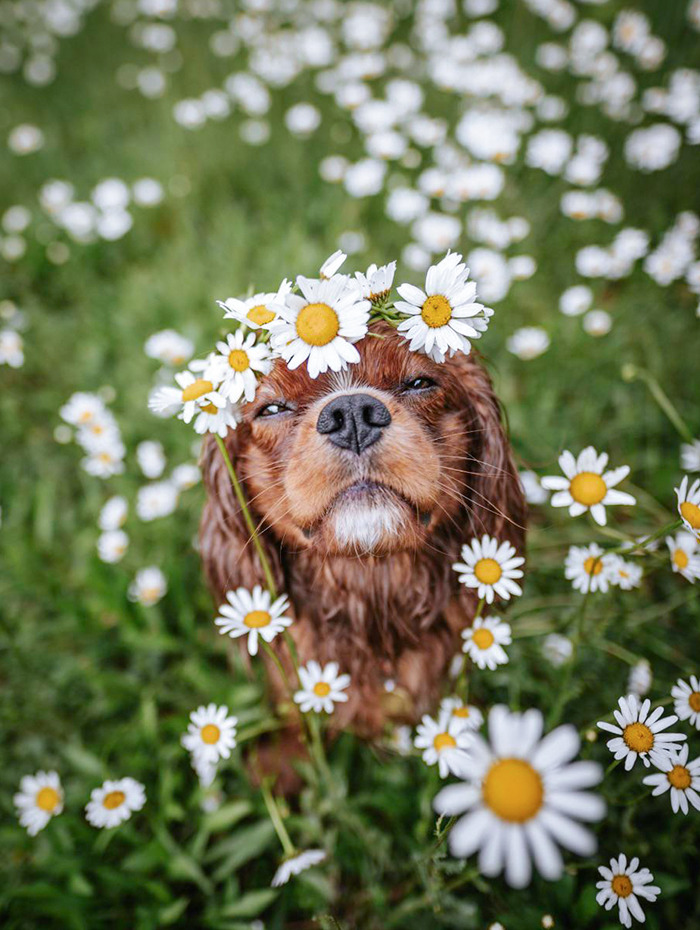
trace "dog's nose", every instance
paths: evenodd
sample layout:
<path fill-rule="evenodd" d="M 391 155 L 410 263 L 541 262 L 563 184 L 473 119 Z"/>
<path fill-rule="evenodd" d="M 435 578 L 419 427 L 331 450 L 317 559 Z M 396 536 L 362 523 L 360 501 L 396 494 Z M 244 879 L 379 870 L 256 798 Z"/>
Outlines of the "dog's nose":
<path fill-rule="evenodd" d="M 360 454 L 379 439 L 383 430 L 391 423 L 391 415 L 388 409 L 379 399 L 367 394 L 357 393 L 337 396 L 323 408 L 318 418 L 317 425 L 318 432 L 327 436 L 330 441 L 339 447 Z"/>

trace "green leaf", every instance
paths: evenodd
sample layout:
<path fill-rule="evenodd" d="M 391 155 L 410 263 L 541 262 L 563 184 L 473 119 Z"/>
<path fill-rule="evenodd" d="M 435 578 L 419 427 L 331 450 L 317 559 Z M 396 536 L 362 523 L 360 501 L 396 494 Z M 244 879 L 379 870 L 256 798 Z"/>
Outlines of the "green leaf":
<path fill-rule="evenodd" d="M 275 889 L 261 889 L 244 894 L 237 902 L 226 906 L 219 911 L 219 916 L 224 918 L 247 917 L 256 917 L 275 900 L 279 892 Z"/>

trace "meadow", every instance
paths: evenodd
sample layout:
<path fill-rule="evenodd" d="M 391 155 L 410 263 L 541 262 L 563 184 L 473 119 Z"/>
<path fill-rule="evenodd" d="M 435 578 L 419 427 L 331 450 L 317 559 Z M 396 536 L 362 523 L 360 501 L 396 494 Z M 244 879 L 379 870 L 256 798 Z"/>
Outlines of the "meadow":
<path fill-rule="evenodd" d="M 672 686 L 700 673 L 699 583 L 676 572 L 664 537 L 681 531 L 674 488 L 700 468 L 698 382 L 700 182 L 700 13 L 697 3 L 637 2 L 654 42 L 646 53 L 615 24 L 625 2 L 403 2 L 396 5 L 152 0 L 54 4 L 5 0 L 0 9 L 0 265 L 0 508 L 0 741 L 0 921 L 5 928 L 312 928 L 564 928 L 614 930 L 619 918 L 596 903 L 597 868 L 623 852 L 651 870 L 662 893 L 644 908 L 650 930 L 690 930 L 700 924 L 697 872 L 700 810 L 679 813 L 641 781 L 656 769 L 616 767 L 597 720 L 610 720 L 619 698 L 632 692 L 673 714 Z M 195 540 L 205 495 L 200 482 L 181 476 L 170 513 L 145 520 L 140 489 L 198 461 L 199 437 L 188 426 L 148 411 L 149 393 L 184 368 L 143 351 L 152 334 L 175 329 L 202 358 L 229 329 L 215 301 L 277 289 L 282 277 L 312 276 L 337 247 L 348 253 L 343 272 L 398 260 L 396 282 L 423 283 L 426 269 L 450 248 L 461 252 L 494 316 L 478 344 L 502 401 L 519 467 L 540 476 L 559 475 L 558 456 L 592 446 L 631 470 L 622 487 L 637 504 L 609 508 L 606 527 L 553 506 L 533 475 L 523 595 L 498 607 L 513 630 L 507 665 L 469 669 L 469 701 L 486 713 L 495 704 L 542 710 L 548 725 L 573 724 L 582 738 L 581 758 L 602 764 L 607 815 L 594 826 L 598 852 L 582 857 L 566 852 L 564 875 L 553 883 L 536 875 L 524 890 L 480 873 L 476 856 L 454 858 L 432 802 L 445 783 L 404 732 L 372 746 L 346 732 L 328 751 L 329 777 L 306 767 L 300 796 L 270 801 L 249 779 L 242 750 L 272 723 L 259 663 L 251 675 L 212 624 L 217 612 L 203 579 Z M 61 411 L 76 391 L 97 394 L 114 416 L 124 448 L 123 469 L 103 478 L 83 468 L 84 455 Z M 570 546 L 611 546 L 659 534 L 659 542 L 628 557 L 644 571 L 636 586 L 582 595 L 564 575 Z M 213 701 L 238 717 L 239 744 L 210 785 L 201 784 L 180 741 L 192 711 Z M 63 810 L 33 837 L 18 823 L 13 800 L 23 775 L 56 770 L 64 793 Z M 145 806 L 115 829 L 96 829 L 83 816 L 90 793 L 106 779 L 127 776 L 145 786 Z M 100 510 L 113 495 L 128 500 L 127 549 L 115 562 L 99 558 Z M 283 853 L 275 810 L 298 849 L 323 848 L 327 860 L 276 889 L 269 886 Z M 168 589 L 150 603 L 133 586 L 137 571 L 159 567 Z M 654 124 L 673 128 L 632 153 L 629 136 Z M 686 734 L 691 760 L 700 756 L 700 732 L 686 718 L 670 728 Z M 582 136 L 604 142 L 602 150 L 571 168 Z M 591 289 L 573 309 L 560 299 L 574 285 Z M 636 230 L 631 247 L 610 248 L 622 230 Z M 362 110 L 368 98 L 391 101 L 384 110 Z M 532 137 L 555 128 L 562 136 L 532 144 Z M 565 196 L 604 190 L 594 203 Z M 472 110 L 484 119 L 474 132 L 464 120 Z M 483 164 L 495 172 L 484 180 L 469 171 Z M 255 86 L 229 79 L 257 74 Z"/>

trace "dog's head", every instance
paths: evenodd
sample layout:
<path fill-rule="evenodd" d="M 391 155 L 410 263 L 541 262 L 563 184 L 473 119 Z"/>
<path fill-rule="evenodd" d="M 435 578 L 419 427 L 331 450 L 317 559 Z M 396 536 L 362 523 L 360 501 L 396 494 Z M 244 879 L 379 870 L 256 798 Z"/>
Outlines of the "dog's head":
<path fill-rule="evenodd" d="M 244 421 L 226 440 L 252 509 L 276 565 L 288 553 L 305 549 L 321 561 L 331 557 L 387 556 L 401 551 L 452 552 L 446 541 L 463 541 L 487 533 L 522 544 L 524 501 L 490 380 L 475 356 L 457 355 L 440 365 L 413 351 L 385 324 L 377 324 L 358 346 L 362 360 L 341 373 L 310 379 L 305 367 L 291 371 L 280 361 L 261 383 L 253 401 L 244 407 Z M 210 497 L 202 528 L 202 549 L 210 578 L 218 591 L 255 580 L 247 532 L 215 443 L 209 440 L 203 455 L 203 470 Z"/>

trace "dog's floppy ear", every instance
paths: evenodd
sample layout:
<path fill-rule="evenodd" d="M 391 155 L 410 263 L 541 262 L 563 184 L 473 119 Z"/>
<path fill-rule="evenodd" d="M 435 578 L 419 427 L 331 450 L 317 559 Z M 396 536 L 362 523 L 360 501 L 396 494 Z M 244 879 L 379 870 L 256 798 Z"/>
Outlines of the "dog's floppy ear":
<path fill-rule="evenodd" d="M 266 587 L 263 571 L 240 506 L 236 498 L 224 458 L 214 437 L 210 435 L 205 440 L 200 461 L 207 498 L 200 525 L 200 551 L 209 586 L 219 601 L 223 601 L 226 592 L 241 586 L 251 589 L 256 584 Z M 230 430 L 225 441 L 227 450 L 241 482 L 261 542 L 273 572 L 278 590 L 284 588 L 279 552 L 264 529 L 247 492 L 240 459 L 245 443 L 247 427 L 243 425 L 235 430 Z"/>

